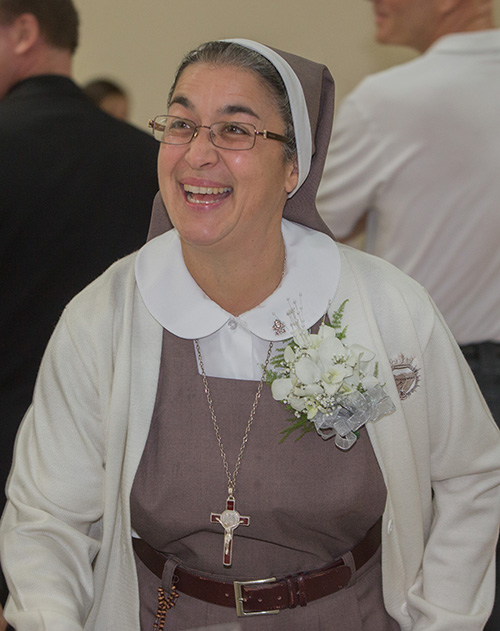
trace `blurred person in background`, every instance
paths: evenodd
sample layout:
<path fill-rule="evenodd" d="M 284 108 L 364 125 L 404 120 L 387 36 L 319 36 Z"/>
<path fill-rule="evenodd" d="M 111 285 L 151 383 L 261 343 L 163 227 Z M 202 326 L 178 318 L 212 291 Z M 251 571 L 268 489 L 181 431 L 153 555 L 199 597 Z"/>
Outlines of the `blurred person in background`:
<path fill-rule="evenodd" d="M 84 85 L 84 91 L 94 104 L 109 114 L 121 120 L 128 120 L 129 114 L 129 99 L 126 89 L 115 82 L 108 79 L 101 78 L 90 81 Z"/>
<path fill-rule="evenodd" d="M 146 133 L 107 115 L 93 105 L 71 78 L 73 56 L 78 43 L 78 15 L 71 0 L 0 0 L 0 305 L 0 343 L 1 347 L 0 386 L 1 429 L 0 452 L 0 511 L 5 503 L 4 487 L 11 464 L 14 439 L 19 424 L 31 401 L 34 383 L 43 350 L 65 305 L 72 297 L 116 260 L 139 247 L 146 237 L 152 200 L 157 189 L 156 163 L 158 150 L 156 142 Z M 7 593 L 3 584 L 2 601 Z"/>
<path fill-rule="evenodd" d="M 347 240 L 366 221 L 366 250 L 388 260 L 423 284 L 433 297 L 468 359 L 496 420 L 500 422 L 500 250 L 497 245 L 500 235 L 500 180 L 498 173 L 500 154 L 500 30 L 493 29 L 492 0 L 374 0 L 378 39 L 382 43 L 409 46 L 424 54 L 417 59 L 367 78 L 347 97 L 340 107 L 317 200 L 320 212 L 337 237 Z"/>
<path fill-rule="evenodd" d="M 492 0 L 373 0 L 377 42 L 410 47 L 422 54 L 414 60 L 366 78 L 344 101 L 337 116 L 317 201 L 319 211 L 336 236 L 346 240 L 365 229 L 365 249 L 393 263 L 422 284 L 430 292 L 459 343 L 496 420 L 500 424 L 500 177 L 500 30 L 494 27 Z M 487 630 L 500 630 L 500 598 L 497 587 L 497 604 Z"/>

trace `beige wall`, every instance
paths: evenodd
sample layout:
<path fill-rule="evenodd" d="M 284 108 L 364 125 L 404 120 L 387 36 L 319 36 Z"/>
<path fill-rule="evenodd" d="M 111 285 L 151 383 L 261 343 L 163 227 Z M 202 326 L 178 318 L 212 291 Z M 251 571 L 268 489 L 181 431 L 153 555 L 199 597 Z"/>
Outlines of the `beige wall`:
<path fill-rule="evenodd" d="M 120 82 L 128 89 L 132 98 L 132 122 L 144 128 L 151 116 L 164 112 L 167 93 L 176 67 L 184 53 L 203 41 L 227 37 L 245 37 L 305 56 L 328 65 L 337 82 L 337 103 L 367 74 L 412 58 L 415 54 L 407 49 L 377 45 L 373 40 L 372 5 L 364 0 L 90 0 L 75 0 L 81 19 L 81 43 L 75 59 L 75 79 L 81 83 L 102 74 Z M 500 0 L 495 0 L 497 23 L 500 23 Z"/>

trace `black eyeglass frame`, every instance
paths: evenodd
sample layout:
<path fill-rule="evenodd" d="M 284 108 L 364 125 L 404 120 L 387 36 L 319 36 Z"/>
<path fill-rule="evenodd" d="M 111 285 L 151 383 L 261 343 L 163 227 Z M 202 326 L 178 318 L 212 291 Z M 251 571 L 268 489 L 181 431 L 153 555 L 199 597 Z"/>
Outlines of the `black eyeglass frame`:
<path fill-rule="evenodd" d="M 159 115 L 148 121 L 148 127 L 151 128 L 153 136 L 159 143 L 175 146 L 180 146 L 189 144 L 192 140 L 198 136 L 199 129 L 204 128 L 208 129 L 210 140 L 214 146 L 220 149 L 232 151 L 243 151 L 252 149 L 255 145 L 257 135 L 267 139 L 275 140 L 287 144 L 293 141 L 291 138 L 266 130 L 260 131 L 251 123 L 234 121 L 217 121 L 208 126 L 206 125 L 198 125 L 192 120 L 181 117 L 170 115 Z M 212 129 L 212 125 L 217 125 L 222 123 L 237 125 L 242 125 L 248 127 L 252 127 L 254 131 L 253 142 L 252 146 L 241 148 L 236 148 L 222 147 L 215 142 L 215 134 Z M 163 124 L 156 121 L 161 118 L 162 119 L 167 118 L 181 120 L 189 124 L 193 131 L 191 138 L 188 141 L 175 143 L 159 140 L 154 135 L 155 129 L 159 129 Z"/>

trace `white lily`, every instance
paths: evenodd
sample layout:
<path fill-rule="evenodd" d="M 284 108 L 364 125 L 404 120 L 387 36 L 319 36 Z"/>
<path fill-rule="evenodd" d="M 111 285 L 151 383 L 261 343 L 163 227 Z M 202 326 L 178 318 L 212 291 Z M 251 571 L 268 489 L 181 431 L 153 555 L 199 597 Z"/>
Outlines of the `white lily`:
<path fill-rule="evenodd" d="M 295 373 L 297 377 L 300 382 L 306 385 L 312 384 L 318 382 L 321 376 L 321 372 L 319 366 L 311 359 L 307 357 L 301 357 L 295 365 Z"/>
<path fill-rule="evenodd" d="M 303 389 L 305 395 L 310 396 L 314 396 L 323 394 L 323 390 L 322 385 L 314 383 L 312 384 L 306 385 Z"/>
<path fill-rule="evenodd" d="M 272 382 L 271 387 L 272 395 L 275 400 L 282 401 L 288 398 L 293 389 L 293 384 L 292 379 L 288 378 L 277 378 Z"/>
<path fill-rule="evenodd" d="M 329 337 L 336 337 L 336 335 L 335 331 L 332 327 L 322 323 L 319 328 L 318 335 L 321 340 L 323 340 Z"/>
<path fill-rule="evenodd" d="M 341 364 L 332 364 L 329 368 L 327 372 L 323 373 L 322 378 L 323 386 L 326 393 L 331 396 L 336 393 L 346 378 L 352 374 L 352 369 Z"/>
<path fill-rule="evenodd" d="M 306 405 L 306 401 L 307 400 L 302 397 L 297 397 L 292 394 L 287 398 L 288 402 L 293 409 L 299 412 L 301 412 L 305 409 Z"/>
<path fill-rule="evenodd" d="M 346 349 L 340 340 L 334 336 L 329 336 L 323 340 L 318 350 L 319 359 L 324 366 L 328 366 L 334 363 L 339 363 L 334 361 L 334 358 L 346 357 Z"/>
<path fill-rule="evenodd" d="M 308 420 L 312 420 L 317 413 L 319 407 L 317 401 L 313 399 L 307 399 L 305 405 L 305 409 L 307 413 L 307 416 Z"/>
<path fill-rule="evenodd" d="M 353 366 L 356 365 L 362 369 L 366 369 L 369 364 L 375 357 L 375 353 L 372 351 L 358 344 L 352 344 L 349 348 L 349 356 L 348 363 Z"/>
<path fill-rule="evenodd" d="M 338 382 L 333 382 L 331 383 L 327 382 L 323 382 L 323 387 L 324 391 L 328 396 L 332 396 L 336 394 L 339 390 L 342 384 L 342 381 L 336 381 Z"/>
<path fill-rule="evenodd" d="M 296 355 L 293 349 L 290 345 L 287 345 L 284 352 L 284 361 L 289 365 L 294 363 L 296 358 Z"/>

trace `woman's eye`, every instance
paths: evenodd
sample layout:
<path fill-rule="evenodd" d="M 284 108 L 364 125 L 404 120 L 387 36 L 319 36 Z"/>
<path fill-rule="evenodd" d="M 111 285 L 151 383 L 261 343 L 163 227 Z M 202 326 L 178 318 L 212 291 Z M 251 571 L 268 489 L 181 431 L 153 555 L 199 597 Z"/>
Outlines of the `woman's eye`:
<path fill-rule="evenodd" d="M 249 129 L 241 125 L 234 123 L 227 123 L 223 128 L 223 133 L 233 135 L 250 135 Z"/>
<path fill-rule="evenodd" d="M 191 127 L 187 120 L 177 120 L 172 122 L 171 121 L 170 128 L 172 130 L 180 130 L 191 129 Z"/>

